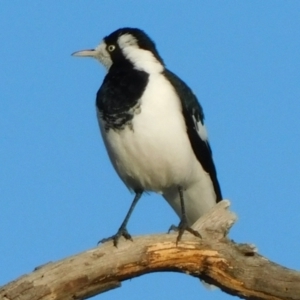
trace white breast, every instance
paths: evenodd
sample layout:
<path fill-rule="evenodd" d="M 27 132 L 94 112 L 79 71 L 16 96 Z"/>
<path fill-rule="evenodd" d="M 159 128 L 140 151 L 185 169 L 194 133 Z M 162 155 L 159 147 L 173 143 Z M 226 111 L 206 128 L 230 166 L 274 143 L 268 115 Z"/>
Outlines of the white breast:
<path fill-rule="evenodd" d="M 104 125 L 99 115 L 98 117 L 103 138 L 112 163 L 123 182 L 132 190 L 140 189 L 162 193 L 177 214 L 181 217 L 181 208 L 178 190 L 179 185 L 183 187 L 186 213 L 189 225 L 193 224 L 197 219 L 215 205 L 216 197 L 211 179 L 208 173 L 204 171 L 201 165 L 194 154 L 188 136 L 180 102 L 173 88 L 163 75 L 158 74 L 149 76 L 149 82 L 146 90 L 141 100 L 140 113 L 135 115 L 132 121 L 132 127 L 128 126 L 124 130 L 116 131 L 110 129 L 107 133 L 104 129 Z M 205 126 L 199 134 L 206 137 Z"/>
<path fill-rule="evenodd" d="M 149 80 L 147 88 L 141 99 L 141 108 L 140 113 L 135 115 L 132 121 L 132 128 L 128 126 L 123 130 L 115 131 L 111 129 L 107 132 L 104 131 L 101 119 L 100 124 L 102 134 L 111 160 L 116 170 L 121 178 L 129 188 L 133 189 L 140 188 L 151 191 L 161 192 L 172 185 L 184 184 L 189 178 L 193 172 L 195 161 L 195 157 L 186 132 L 186 126 L 182 115 L 180 102 L 173 88 L 163 75 L 159 74 L 154 74 L 149 76 Z"/>

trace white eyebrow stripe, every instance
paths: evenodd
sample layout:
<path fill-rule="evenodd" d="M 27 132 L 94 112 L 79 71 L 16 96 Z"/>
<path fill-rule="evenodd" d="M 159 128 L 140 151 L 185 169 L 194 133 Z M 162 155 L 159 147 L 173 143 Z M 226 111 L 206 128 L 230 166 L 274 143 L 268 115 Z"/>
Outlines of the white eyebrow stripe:
<path fill-rule="evenodd" d="M 164 70 L 164 66 L 157 59 L 152 52 L 144 49 L 139 48 L 136 38 L 130 34 L 124 34 L 118 38 L 117 42 L 126 59 L 128 59 L 133 65 L 135 69 L 141 70 L 146 72 L 150 74 L 156 73 L 160 73 Z"/>

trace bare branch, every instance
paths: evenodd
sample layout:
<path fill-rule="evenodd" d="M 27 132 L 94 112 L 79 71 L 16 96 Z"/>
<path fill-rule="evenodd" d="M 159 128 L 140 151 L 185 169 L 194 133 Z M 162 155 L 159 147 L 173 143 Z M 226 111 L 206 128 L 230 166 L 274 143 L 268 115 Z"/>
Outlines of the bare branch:
<path fill-rule="evenodd" d="M 188 233 L 184 234 L 182 240 L 176 246 L 176 233 L 168 234 L 135 237 L 133 242 L 121 240 L 117 249 L 109 242 L 99 247 L 54 263 L 49 263 L 38 268 L 33 272 L 18 279 L 0 288 L 0 299 L 7 300 L 65 300 L 86 299 L 100 293 L 120 286 L 122 281 L 152 272 L 171 271 L 184 273 L 201 278 L 207 282 L 217 286 L 227 293 L 247 299 L 290 300 L 300 300 L 300 273 L 280 266 L 257 254 L 254 246 L 246 244 L 237 244 L 227 239 L 226 234 L 236 219 L 235 215 L 227 210 L 230 202 L 224 200 L 214 207 L 211 211 L 196 222 L 193 227 L 201 232 L 203 239 L 196 238 Z"/>

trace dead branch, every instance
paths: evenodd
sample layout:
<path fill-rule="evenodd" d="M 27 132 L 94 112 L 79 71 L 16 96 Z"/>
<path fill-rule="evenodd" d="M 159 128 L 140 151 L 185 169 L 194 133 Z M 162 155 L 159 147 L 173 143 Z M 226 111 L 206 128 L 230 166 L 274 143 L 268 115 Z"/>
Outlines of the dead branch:
<path fill-rule="evenodd" d="M 236 220 L 236 216 L 228 210 L 229 201 L 225 200 L 217 205 L 206 215 L 197 221 L 193 228 L 200 231 L 202 239 L 196 238 L 188 233 L 184 234 L 181 242 L 176 245 L 176 233 L 168 234 L 135 237 L 133 242 L 121 240 L 117 249 L 109 242 L 99 247 L 65 259 L 39 267 L 32 273 L 25 275 L 10 283 L 0 288 L 0 299 L 7 300 L 65 300 L 86 299 L 103 292 L 120 286 L 122 281 L 152 272 L 169 271 L 185 273 L 199 278 L 217 286 L 225 292 L 245 299 L 290 300 L 300 300 L 300 273 L 275 264 L 257 253 L 254 246 L 246 244 L 237 244 L 226 238 L 227 232 Z"/>

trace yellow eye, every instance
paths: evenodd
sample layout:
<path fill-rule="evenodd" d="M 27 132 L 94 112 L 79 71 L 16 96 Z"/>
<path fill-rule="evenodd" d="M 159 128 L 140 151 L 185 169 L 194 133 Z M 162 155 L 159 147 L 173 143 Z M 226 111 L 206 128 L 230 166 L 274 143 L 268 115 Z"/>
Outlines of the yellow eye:
<path fill-rule="evenodd" d="M 109 45 L 107 49 L 108 49 L 109 52 L 111 52 L 115 50 L 115 46 L 113 45 Z"/>

